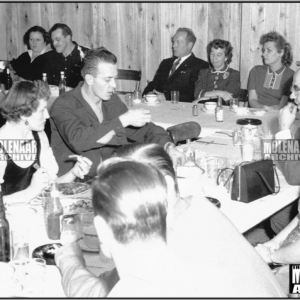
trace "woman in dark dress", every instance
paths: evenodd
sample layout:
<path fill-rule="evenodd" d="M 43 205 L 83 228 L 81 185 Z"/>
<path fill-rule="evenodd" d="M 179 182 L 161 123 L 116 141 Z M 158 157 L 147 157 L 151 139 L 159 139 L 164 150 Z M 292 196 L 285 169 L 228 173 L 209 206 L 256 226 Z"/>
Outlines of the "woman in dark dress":
<path fill-rule="evenodd" d="M 207 49 L 209 60 L 212 68 L 200 70 L 198 77 L 198 79 L 195 84 L 195 88 L 194 95 L 195 99 L 202 97 L 208 97 L 213 98 L 220 97 L 227 101 L 233 98 L 237 97 L 240 89 L 240 72 L 229 67 L 233 56 L 232 52 L 233 48 L 229 41 L 219 39 L 215 39 L 208 44 Z"/>
<path fill-rule="evenodd" d="M 29 50 L 20 55 L 17 59 L 13 59 L 11 62 L 10 67 L 12 69 L 14 76 L 14 80 L 20 79 L 31 80 L 42 80 L 42 70 L 48 58 L 48 54 L 51 49 L 49 46 L 50 42 L 50 38 L 46 30 L 39 26 L 33 26 L 26 32 L 23 38 L 23 41 L 27 48 Z"/>
<path fill-rule="evenodd" d="M 6 120 L 6 124 L 0 128 L 0 185 L 1 183 L 5 203 L 10 204 L 17 202 L 27 203 L 34 198 L 53 181 L 59 182 L 71 182 L 77 177 L 83 178 L 88 172 L 92 163 L 88 158 L 77 156 L 77 162 L 71 170 L 59 178 L 56 177 L 59 167 L 55 159 L 44 129 L 46 121 L 49 117 L 47 109 L 47 101 L 50 95 L 49 87 L 42 81 L 20 81 L 14 83 L 8 94 L 0 103 L 0 109 L 1 113 Z"/>

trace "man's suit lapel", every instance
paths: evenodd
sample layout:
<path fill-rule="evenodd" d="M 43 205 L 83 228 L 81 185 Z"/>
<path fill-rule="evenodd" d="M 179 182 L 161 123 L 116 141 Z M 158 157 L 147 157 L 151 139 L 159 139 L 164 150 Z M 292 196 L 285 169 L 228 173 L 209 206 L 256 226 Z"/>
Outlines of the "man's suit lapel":
<path fill-rule="evenodd" d="M 180 65 L 175 71 L 169 78 L 169 79 L 173 79 L 177 76 L 183 71 L 187 69 L 193 62 L 194 58 L 194 54 L 192 53 L 184 62 L 180 64 Z"/>

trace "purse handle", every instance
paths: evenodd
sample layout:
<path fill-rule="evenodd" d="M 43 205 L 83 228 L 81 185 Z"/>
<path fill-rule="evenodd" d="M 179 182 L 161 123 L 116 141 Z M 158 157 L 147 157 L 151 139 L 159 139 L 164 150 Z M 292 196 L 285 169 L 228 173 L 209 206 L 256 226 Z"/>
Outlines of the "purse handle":
<path fill-rule="evenodd" d="M 275 185 L 274 187 L 274 191 L 271 187 L 265 177 L 261 172 L 257 172 L 256 170 L 256 172 L 261 178 L 267 187 L 270 192 L 274 195 L 279 193 L 280 189 L 280 184 L 278 175 L 275 164 L 273 164 L 273 169 L 276 176 L 278 186 Z M 276 190 L 277 187 L 277 192 Z"/>
<path fill-rule="evenodd" d="M 260 172 L 256 172 L 261 178 L 271 193 L 274 195 L 278 194 L 280 190 L 280 183 L 276 167 L 276 166 L 273 162 L 273 169 L 276 176 L 277 181 L 277 185 L 276 187 L 276 183 L 274 187 L 275 189 L 277 188 L 277 191 L 272 189 L 270 185 L 263 174 Z M 234 173 L 234 169 L 232 168 L 223 168 L 219 173 L 217 177 L 217 185 L 219 185 L 219 178 L 222 172 L 226 170 L 232 170 L 232 172 L 225 182 L 223 186 L 227 186 L 226 185 L 233 175 Z M 237 167 L 250 162 L 242 162 L 235 167 Z"/>

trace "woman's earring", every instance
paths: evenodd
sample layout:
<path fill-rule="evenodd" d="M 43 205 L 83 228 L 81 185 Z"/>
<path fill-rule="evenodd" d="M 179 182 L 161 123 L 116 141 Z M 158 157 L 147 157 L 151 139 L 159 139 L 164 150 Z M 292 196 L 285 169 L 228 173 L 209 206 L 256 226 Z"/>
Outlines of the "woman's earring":
<path fill-rule="evenodd" d="M 29 125 L 29 123 L 27 119 L 25 122 L 25 125 Z"/>

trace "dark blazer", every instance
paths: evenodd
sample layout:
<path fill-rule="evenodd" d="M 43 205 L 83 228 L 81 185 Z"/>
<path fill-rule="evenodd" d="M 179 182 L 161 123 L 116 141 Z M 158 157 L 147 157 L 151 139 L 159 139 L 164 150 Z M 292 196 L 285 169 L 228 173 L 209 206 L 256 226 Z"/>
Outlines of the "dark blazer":
<path fill-rule="evenodd" d="M 199 71 L 202 69 L 208 68 L 209 66 L 208 62 L 198 58 L 192 53 L 176 70 L 169 78 L 169 73 L 172 67 L 174 61 L 178 58 L 176 57 L 165 59 L 161 62 L 159 67 L 154 77 L 153 81 L 149 82 L 143 93 L 143 95 L 153 91 L 155 89 L 160 92 L 164 92 L 167 100 L 170 100 L 170 91 L 179 91 L 180 96 L 180 102 L 192 102 L 194 99 L 194 93 L 195 83 L 198 78 Z"/>

